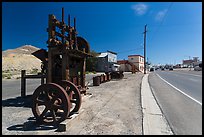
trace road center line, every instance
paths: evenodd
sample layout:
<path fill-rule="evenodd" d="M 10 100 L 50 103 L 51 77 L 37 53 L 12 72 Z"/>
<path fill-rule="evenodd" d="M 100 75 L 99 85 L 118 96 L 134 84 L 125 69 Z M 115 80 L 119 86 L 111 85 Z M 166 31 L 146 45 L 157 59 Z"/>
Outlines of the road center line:
<path fill-rule="evenodd" d="M 156 73 L 157 76 L 169 85 L 171 86 L 183 94 L 188 97 L 202 106 L 202 103 L 193 98 L 179 89 L 168 82 L 162 78 L 157 74 Z"/>

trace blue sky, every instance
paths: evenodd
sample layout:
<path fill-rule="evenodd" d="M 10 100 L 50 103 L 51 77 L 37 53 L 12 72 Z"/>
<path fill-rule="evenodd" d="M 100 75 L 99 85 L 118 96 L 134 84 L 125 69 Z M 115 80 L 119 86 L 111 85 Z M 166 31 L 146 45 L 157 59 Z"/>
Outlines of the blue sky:
<path fill-rule="evenodd" d="M 61 20 L 61 8 L 64 7 L 65 15 L 65 22 L 67 23 L 68 14 L 70 14 L 72 19 L 71 24 L 73 27 L 73 18 L 76 17 L 78 36 L 82 36 L 89 42 L 91 49 L 97 52 L 104 52 L 108 50 L 118 53 L 118 60 L 127 59 L 129 54 L 130 55 L 138 54 L 143 56 L 144 52 L 143 45 L 144 41 L 144 37 L 143 33 L 145 24 L 147 24 L 146 54 L 146 58 L 153 64 L 169 64 L 182 63 L 182 60 L 194 57 L 198 57 L 202 61 L 202 2 L 63 2 L 2 2 L 2 50 L 4 50 L 16 48 L 25 44 L 29 44 L 41 48 L 47 49 L 47 45 L 46 43 L 48 36 L 46 30 L 48 26 L 48 14 L 54 14 L 58 20 Z"/>

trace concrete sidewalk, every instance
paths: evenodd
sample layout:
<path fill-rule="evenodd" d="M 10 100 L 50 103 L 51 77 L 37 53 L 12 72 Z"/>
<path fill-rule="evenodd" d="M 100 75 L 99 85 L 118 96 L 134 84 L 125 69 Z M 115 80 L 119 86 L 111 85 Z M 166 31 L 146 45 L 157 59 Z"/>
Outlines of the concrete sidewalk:
<path fill-rule="evenodd" d="M 148 75 L 150 74 L 145 74 L 142 80 L 141 91 L 142 108 L 143 114 L 143 134 L 146 135 L 172 135 L 173 133 L 170 128 L 167 122 L 158 105 L 155 98 L 152 93 L 151 89 L 148 82 Z"/>

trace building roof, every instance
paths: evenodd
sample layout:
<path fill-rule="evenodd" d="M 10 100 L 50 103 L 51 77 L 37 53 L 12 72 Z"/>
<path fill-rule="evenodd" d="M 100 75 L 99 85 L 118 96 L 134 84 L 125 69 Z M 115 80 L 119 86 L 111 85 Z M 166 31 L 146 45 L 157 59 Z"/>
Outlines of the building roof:
<path fill-rule="evenodd" d="M 108 53 L 114 54 L 117 55 L 117 53 L 107 50 L 107 52 L 102 52 L 98 53 L 101 54 L 97 57 L 104 57 L 108 55 Z"/>
<path fill-rule="evenodd" d="M 104 57 L 108 55 L 107 53 L 99 53 L 101 54 L 97 57 Z"/>
<path fill-rule="evenodd" d="M 128 57 L 132 57 L 139 56 L 143 58 L 145 58 L 143 56 L 139 55 L 128 55 Z"/>
<path fill-rule="evenodd" d="M 107 52 L 117 55 L 117 53 L 107 50 Z"/>

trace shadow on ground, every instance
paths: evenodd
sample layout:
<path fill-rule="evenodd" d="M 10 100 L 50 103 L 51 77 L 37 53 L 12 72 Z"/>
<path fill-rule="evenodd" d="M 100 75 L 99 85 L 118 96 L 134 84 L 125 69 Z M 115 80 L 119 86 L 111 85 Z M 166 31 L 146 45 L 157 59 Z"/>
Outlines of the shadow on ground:
<path fill-rule="evenodd" d="M 28 95 L 24 97 L 9 98 L 9 99 L 2 100 L 2 107 L 26 107 L 31 108 L 32 106 L 32 95 Z"/>
<path fill-rule="evenodd" d="M 38 124 L 36 122 L 34 117 L 30 117 L 27 122 L 23 123 L 24 124 L 19 124 L 8 127 L 7 130 L 12 131 L 33 131 L 44 130 L 48 130 L 57 129 L 57 126 L 50 125 Z"/>
<path fill-rule="evenodd" d="M 60 123 L 56 124 L 48 123 L 41 124 L 36 122 L 36 118 L 35 117 L 31 117 L 27 119 L 27 121 L 21 124 L 19 124 L 13 125 L 7 128 L 7 130 L 12 131 L 34 131 L 47 130 L 51 130 L 55 129 L 55 132 L 62 132 L 64 129 L 59 128 Z M 79 114 L 76 112 L 74 113 L 70 113 L 68 117 L 67 118 L 67 119 L 71 119 L 73 117 L 70 117 L 74 114 Z"/>

